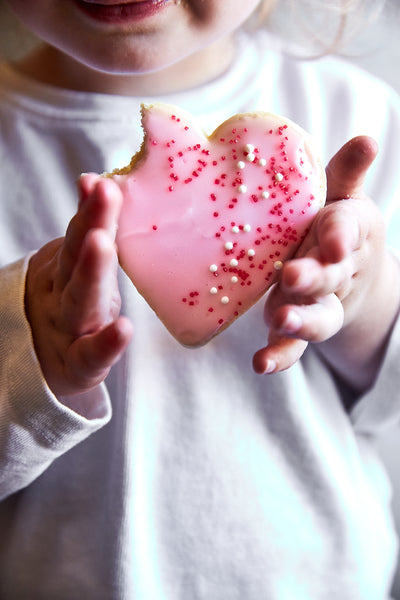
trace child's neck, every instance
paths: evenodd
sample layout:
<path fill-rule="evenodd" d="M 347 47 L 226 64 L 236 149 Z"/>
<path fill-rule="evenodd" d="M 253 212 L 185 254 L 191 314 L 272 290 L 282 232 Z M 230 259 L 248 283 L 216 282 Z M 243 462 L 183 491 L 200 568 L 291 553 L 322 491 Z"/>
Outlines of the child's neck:
<path fill-rule="evenodd" d="M 67 89 L 90 92 L 138 96 L 167 94 L 193 88 L 217 77 L 227 69 L 233 58 L 234 52 L 233 41 L 231 37 L 222 39 L 177 63 L 157 71 L 149 73 L 129 75 L 118 75 L 101 72 L 88 67 L 49 45 L 45 44 L 39 46 L 32 52 L 16 64 L 16 68 L 22 73 L 43 83 Z"/>

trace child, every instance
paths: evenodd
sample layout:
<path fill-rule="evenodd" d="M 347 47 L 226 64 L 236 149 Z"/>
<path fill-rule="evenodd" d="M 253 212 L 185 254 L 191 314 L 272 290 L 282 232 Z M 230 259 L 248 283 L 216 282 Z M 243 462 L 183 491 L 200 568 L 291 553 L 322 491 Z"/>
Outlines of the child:
<path fill-rule="evenodd" d="M 0 69 L 1 234 L 0 441 L 0 599 L 5 600 L 139 599 L 146 600 L 246 599 L 387 600 L 396 558 L 396 541 L 391 521 L 389 487 L 373 446 L 372 435 L 398 417 L 399 279 L 397 263 L 387 248 L 381 214 L 363 187 L 394 223 L 400 180 L 397 169 L 400 106 L 390 89 L 331 57 L 317 62 L 292 60 L 265 31 L 250 35 L 238 30 L 252 12 L 269 6 L 256 0 L 151 0 L 124 2 L 85 0 L 8 0 L 9 5 L 26 25 L 44 40 L 37 50 L 13 66 L 4 62 Z M 177 104 L 195 114 L 208 132 L 233 113 L 261 109 L 285 114 L 313 134 L 328 161 L 328 206 L 322 210 L 296 259 L 285 264 L 281 282 L 268 297 L 264 312 L 269 328 L 267 347 L 262 301 L 204 348 L 190 351 L 177 345 L 119 269 L 113 241 L 122 198 L 114 182 L 89 174 L 78 179 L 79 203 L 75 183 L 81 172 L 101 172 L 126 163 L 141 141 L 139 102 L 154 100 Z"/>

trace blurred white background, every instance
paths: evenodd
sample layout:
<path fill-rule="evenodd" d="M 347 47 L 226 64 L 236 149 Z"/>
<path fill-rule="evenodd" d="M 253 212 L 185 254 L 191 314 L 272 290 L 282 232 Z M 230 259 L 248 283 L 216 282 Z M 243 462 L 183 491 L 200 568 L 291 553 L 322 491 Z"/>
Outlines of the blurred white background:
<path fill-rule="evenodd" d="M 383 12 L 355 34 L 349 36 L 348 42 L 342 52 L 342 57 L 355 63 L 387 82 L 400 93 L 400 0 L 387 0 Z M 14 58 L 22 55 L 35 43 L 35 39 L 19 25 L 0 0 L 0 58 Z M 386 434 L 379 442 L 380 449 L 386 463 L 393 482 L 394 492 L 394 510 L 400 533 L 400 423 L 399 426 Z M 400 567 L 393 591 L 393 596 L 396 600 L 400 600 Z M 280 20 L 282 16 L 278 14 L 276 19 Z M 278 0 L 278 5 L 286 0 Z"/>

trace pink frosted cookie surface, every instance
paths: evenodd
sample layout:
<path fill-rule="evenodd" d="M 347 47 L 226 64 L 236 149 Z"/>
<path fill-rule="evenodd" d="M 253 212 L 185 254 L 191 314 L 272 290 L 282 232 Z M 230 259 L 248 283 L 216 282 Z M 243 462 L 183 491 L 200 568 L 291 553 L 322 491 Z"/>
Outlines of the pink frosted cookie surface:
<path fill-rule="evenodd" d="M 203 345 L 252 306 L 275 281 L 284 261 L 291 257 L 303 239 L 315 215 L 325 202 L 326 185 L 323 165 L 311 145 L 308 135 L 296 125 L 276 115 L 258 112 L 237 115 L 224 122 L 209 136 L 205 135 L 190 115 L 175 107 L 159 104 L 142 108 L 142 123 L 145 135 L 141 150 L 133 159 L 131 165 L 113 176 L 122 189 L 124 199 L 117 236 L 120 263 L 136 287 L 176 339 L 187 347 Z"/>

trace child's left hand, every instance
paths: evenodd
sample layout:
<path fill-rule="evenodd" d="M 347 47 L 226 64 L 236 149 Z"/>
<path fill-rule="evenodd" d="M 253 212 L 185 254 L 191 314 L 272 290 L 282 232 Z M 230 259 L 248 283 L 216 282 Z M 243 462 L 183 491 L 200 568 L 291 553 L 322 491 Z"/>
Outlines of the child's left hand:
<path fill-rule="evenodd" d="M 397 263 L 386 248 L 383 218 L 377 207 L 363 192 L 364 178 L 377 153 L 376 143 L 370 138 L 358 137 L 349 142 L 333 157 L 327 168 L 328 191 L 326 205 L 317 216 L 307 237 L 293 260 L 284 265 L 279 283 L 273 287 L 268 296 L 265 308 L 265 318 L 269 328 L 268 345 L 255 354 L 253 363 L 256 373 L 270 373 L 287 369 L 300 358 L 309 342 L 320 342 L 319 349 L 334 370 L 357 389 L 362 389 L 371 384 L 379 366 L 382 353 L 399 306 L 399 273 Z"/>

